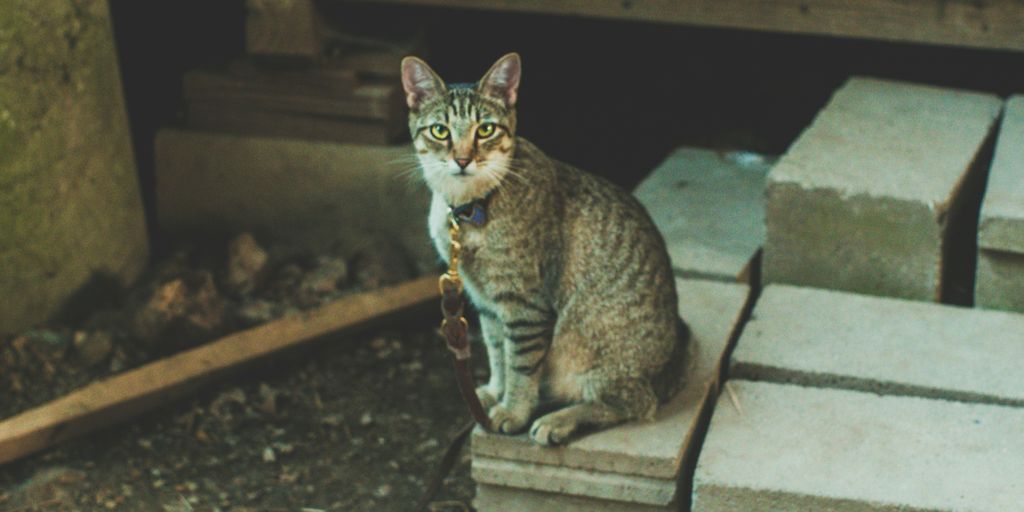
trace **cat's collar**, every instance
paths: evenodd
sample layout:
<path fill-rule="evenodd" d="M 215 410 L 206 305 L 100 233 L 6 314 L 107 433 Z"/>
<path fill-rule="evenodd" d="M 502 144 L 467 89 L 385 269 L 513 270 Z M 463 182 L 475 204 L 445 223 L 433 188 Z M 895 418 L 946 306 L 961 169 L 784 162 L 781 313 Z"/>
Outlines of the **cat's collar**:
<path fill-rule="evenodd" d="M 449 207 L 449 217 L 459 224 L 468 223 L 476 227 L 482 227 L 487 221 L 487 207 L 491 195 L 489 192 L 485 197 L 463 204 Z"/>

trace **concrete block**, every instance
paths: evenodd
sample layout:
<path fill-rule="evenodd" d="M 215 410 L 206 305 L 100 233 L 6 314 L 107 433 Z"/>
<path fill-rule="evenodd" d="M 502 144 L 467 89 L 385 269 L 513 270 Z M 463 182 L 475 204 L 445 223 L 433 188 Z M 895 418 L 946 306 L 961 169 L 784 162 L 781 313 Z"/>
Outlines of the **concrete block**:
<path fill-rule="evenodd" d="M 730 378 L 785 382 L 811 386 L 854 389 L 884 394 L 896 394 L 950 399 L 964 401 L 1024 406 L 1024 377 L 1018 369 L 1024 358 L 1024 315 L 998 311 L 990 311 L 781 285 L 769 285 L 763 291 L 732 355 Z"/>
<path fill-rule="evenodd" d="M 768 174 L 766 223 L 767 229 L 763 271 L 765 281 L 930 301 L 943 299 L 970 302 L 970 297 L 954 297 L 973 290 L 974 223 L 991 145 L 991 134 L 1003 103 L 996 96 L 864 78 L 851 78 L 838 92 Z"/>
<path fill-rule="evenodd" d="M 478 484 L 546 492 L 560 492 L 577 496 L 616 501 L 633 500 L 642 504 L 664 506 L 674 503 L 680 498 L 677 490 L 682 469 L 694 461 L 697 433 L 707 416 L 716 391 L 724 351 L 738 324 L 749 290 L 745 285 L 681 279 L 677 283 L 680 296 L 680 311 L 691 327 L 695 348 L 690 379 L 686 387 L 661 408 L 653 421 L 630 423 L 575 439 L 565 446 L 552 448 L 534 445 L 525 435 L 510 436 L 475 431 L 472 438 L 473 476 Z M 623 493 L 616 482 L 633 482 L 637 491 L 633 494 Z"/>
<path fill-rule="evenodd" d="M 490 483 L 501 482 L 502 486 L 509 488 L 522 488 L 574 496 L 581 496 L 619 503 L 634 503 L 648 505 L 667 506 L 675 503 L 678 481 L 674 478 L 662 479 L 607 472 L 584 470 L 545 464 L 535 464 L 478 456 L 473 459 L 472 475 L 476 481 Z"/>
<path fill-rule="evenodd" d="M 254 136 L 230 135 L 167 129 L 158 133 L 156 143 L 157 212 L 160 225 L 171 233 L 207 233 L 219 236 L 252 230 L 262 242 L 281 241 L 319 249 L 337 245 L 347 250 L 356 250 L 368 237 L 386 235 L 402 242 L 426 269 L 437 260 L 425 227 L 430 194 L 411 165 L 398 162 L 411 162 L 414 155 L 411 147 L 343 144 Z"/>
<path fill-rule="evenodd" d="M 89 291 L 111 293 L 105 289 L 129 285 L 146 265 L 149 247 L 118 63 L 106 0 L 72 3 L 59 0 L 16 0 L 0 3 L 0 297 L 0 335 L 21 330 L 62 313 L 81 313 L 94 300 Z"/>
<path fill-rule="evenodd" d="M 1006 104 L 980 215 L 978 238 L 979 253 L 975 297 L 975 303 L 980 307 L 1024 312 L 1024 94 L 1009 98 Z"/>
<path fill-rule="evenodd" d="M 648 505 L 605 500 L 571 495 L 559 492 L 547 492 L 481 484 L 477 488 L 473 504 L 476 510 L 485 511 L 550 512 L 649 512 L 677 511 L 681 508 L 674 505 L 664 506 Z"/>
<path fill-rule="evenodd" d="M 729 380 L 743 412 L 738 411 L 726 394 L 720 397 L 694 475 L 693 512 L 790 510 L 867 511 L 1019 511 L 1024 500 L 1024 409 L 983 404 L 970 404 L 912 397 L 879 396 L 862 392 Z"/>
<path fill-rule="evenodd" d="M 764 182 L 773 158 L 746 152 L 724 153 L 703 148 L 678 148 L 635 189 L 634 194 L 646 208 L 665 238 L 674 269 L 679 276 L 734 281 L 742 277 L 753 256 L 764 242 Z"/>

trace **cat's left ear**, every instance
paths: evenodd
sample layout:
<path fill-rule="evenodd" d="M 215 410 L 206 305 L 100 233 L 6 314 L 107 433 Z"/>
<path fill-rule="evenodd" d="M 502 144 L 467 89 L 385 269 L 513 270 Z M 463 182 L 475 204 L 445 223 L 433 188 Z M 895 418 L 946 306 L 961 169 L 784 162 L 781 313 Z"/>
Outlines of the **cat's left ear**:
<path fill-rule="evenodd" d="M 516 102 L 521 73 L 521 65 L 520 56 L 516 53 L 509 53 L 499 59 L 482 78 L 478 85 L 478 89 L 482 94 L 502 100 L 507 107 L 513 107 Z"/>

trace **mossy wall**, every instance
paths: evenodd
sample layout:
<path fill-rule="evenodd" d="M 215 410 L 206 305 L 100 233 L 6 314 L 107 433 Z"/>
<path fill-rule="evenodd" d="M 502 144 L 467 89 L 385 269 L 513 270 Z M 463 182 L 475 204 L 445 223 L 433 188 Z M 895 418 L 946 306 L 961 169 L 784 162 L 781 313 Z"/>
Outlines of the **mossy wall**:
<path fill-rule="evenodd" d="M 46 320 L 92 277 L 114 277 L 124 285 L 134 279 L 146 264 L 148 245 L 119 73 L 106 0 L 6 0 L 0 3 L 0 333 L 8 333 Z"/>

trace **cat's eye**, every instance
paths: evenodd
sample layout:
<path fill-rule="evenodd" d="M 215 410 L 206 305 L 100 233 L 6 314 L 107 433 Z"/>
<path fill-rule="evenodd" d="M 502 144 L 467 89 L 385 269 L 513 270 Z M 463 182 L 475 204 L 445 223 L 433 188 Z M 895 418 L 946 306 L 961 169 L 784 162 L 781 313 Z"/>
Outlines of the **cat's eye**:
<path fill-rule="evenodd" d="M 431 136 L 439 140 L 446 140 L 450 135 L 450 130 L 445 126 L 441 124 L 435 124 L 431 125 L 429 129 Z"/>
<path fill-rule="evenodd" d="M 495 133 L 496 127 L 495 123 L 482 123 L 477 129 L 477 137 L 482 139 L 487 138 L 491 136 Z"/>

